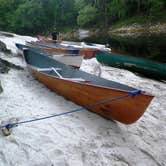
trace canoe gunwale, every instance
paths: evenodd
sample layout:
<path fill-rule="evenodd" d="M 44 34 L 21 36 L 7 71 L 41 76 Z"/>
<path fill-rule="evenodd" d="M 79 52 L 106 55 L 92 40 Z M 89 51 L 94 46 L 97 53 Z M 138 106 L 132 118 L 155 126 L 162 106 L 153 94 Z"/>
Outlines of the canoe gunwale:
<path fill-rule="evenodd" d="M 44 75 L 48 76 L 49 77 L 53 77 L 51 78 L 62 80 L 68 82 L 73 82 L 73 83 L 85 85 L 85 84 L 92 87 L 96 87 L 111 90 L 122 92 L 129 93 L 133 91 L 122 90 L 124 89 L 122 89 L 112 88 L 104 86 L 101 86 L 93 84 L 80 82 L 72 80 L 68 80 L 67 78 L 61 78 L 54 75 L 45 73 L 46 72 L 39 71 L 36 69 L 38 68 L 31 65 L 27 64 L 28 68 L 35 71 L 35 72 L 42 73 Z M 154 97 L 152 94 L 149 94 L 145 92 L 143 95 Z"/>

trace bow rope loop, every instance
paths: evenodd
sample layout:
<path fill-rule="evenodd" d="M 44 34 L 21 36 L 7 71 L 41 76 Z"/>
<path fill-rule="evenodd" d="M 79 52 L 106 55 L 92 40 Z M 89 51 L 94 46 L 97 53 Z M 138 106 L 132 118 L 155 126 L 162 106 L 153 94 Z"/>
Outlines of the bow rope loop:
<path fill-rule="evenodd" d="M 18 123 L 16 122 L 14 123 L 9 123 L 5 125 L 1 126 L 0 127 L 1 128 L 3 129 L 4 128 L 8 130 L 9 130 L 17 126 L 18 126 L 19 122 Z"/>
<path fill-rule="evenodd" d="M 14 123 L 10 123 L 6 125 L 0 126 L 0 128 L 7 128 L 5 129 L 9 130 L 14 127 L 18 126 L 20 124 L 31 123 L 31 122 L 43 120 L 55 117 L 57 117 L 69 114 L 76 112 L 78 112 L 84 110 L 85 110 L 98 106 L 108 103 L 114 102 L 128 97 L 132 97 L 133 98 L 138 95 L 141 94 L 145 93 L 144 91 L 138 90 L 134 90 L 136 91 L 132 91 L 125 95 L 110 99 L 100 102 L 89 105 L 85 107 L 81 107 L 77 109 L 62 113 L 58 114 L 56 114 L 44 117 L 33 119 L 22 121 Z"/>
<path fill-rule="evenodd" d="M 9 130 L 14 127 L 14 124 L 8 124 L 4 126 L 7 130 Z"/>
<path fill-rule="evenodd" d="M 136 91 L 131 91 L 130 94 L 132 98 L 133 96 L 133 98 L 139 94 L 144 94 L 145 92 L 146 91 L 138 90 L 134 90 Z"/>

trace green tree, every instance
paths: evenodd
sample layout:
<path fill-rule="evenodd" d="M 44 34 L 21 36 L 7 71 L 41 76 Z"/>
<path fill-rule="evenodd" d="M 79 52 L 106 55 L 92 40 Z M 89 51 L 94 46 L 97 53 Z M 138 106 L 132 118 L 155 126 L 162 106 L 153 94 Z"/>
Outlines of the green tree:
<path fill-rule="evenodd" d="M 10 30 L 11 23 L 12 17 L 13 14 L 19 5 L 19 4 L 24 3 L 24 0 L 0 0 L 0 29 L 3 30 L 3 29 Z"/>
<path fill-rule="evenodd" d="M 15 32 L 21 34 L 27 32 L 25 33 L 32 34 L 39 33 L 46 30 L 46 25 L 44 24 L 45 16 L 41 4 L 34 0 L 35 1 L 27 1 L 23 4 L 20 5 L 15 12 L 13 16 L 12 26 Z"/>
<path fill-rule="evenodd" d="M 97 9 L 94 7 L 90 5 L 85 6 L 81 11 L 80 9 L 79 15 L 77 19 L 77 21 L 78 25 L 83 26 L 87 26 L 96 22 L 97 16 Z"/>
<path fill-rule="evenodd" d="M 123 0 L 112 0 L 112 1 L 109 8 L 109 14 L 111 18 L 111 19 L 116 20 L 121 19 L 126 17 L 127 13 L 126 7 L 127 9 L 126 4 L 127 3 Z"/>
<path fill-rule="evenodd" d="M 159 19 L 159 17 L 161 17 L 163 15 L 165 8 L 166 3 L 165 0 L 156 0 L 158 1 L 154 0 L 150 0 L 151 7 L 150 8 L 150 15 L 151 19 Z"/>
<path fill-rule="evenodd" d="M 110 23 L 120 21 L 118 20 L 126 19 L 137 16 L 149 16 L 150 20 L 157 20 L 162 18 L 162 16 L 164 20 L 166 13 L 166 0 L 0 0 L 0 30 L 11 31 L 11 30 L 17 33 L 35 34 L 50 31 L 55 26 L 60 29 L 60 28 L 78 26 L 76 25 L 90 27 L 96 25 L 101 25 L 105 27 Z"/>
<path fill-rule="evenodd" d="M 83 8 L 87 5 L 86 4 L 85 0 L 75 0 L 74 8 L 75 7 L 77 11 L 78 12 Z"/>

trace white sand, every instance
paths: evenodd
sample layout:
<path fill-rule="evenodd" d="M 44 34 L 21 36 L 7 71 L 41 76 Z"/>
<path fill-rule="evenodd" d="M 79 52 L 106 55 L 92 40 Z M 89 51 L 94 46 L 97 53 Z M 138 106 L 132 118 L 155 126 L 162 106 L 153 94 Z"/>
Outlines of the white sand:
<path fill-rule="evenodd" d="M 21 125 L 15 128 L 10 136 L 6 137 L 0 132 L 0 166 L 87 166 L 166 166 L 166 84 L 137 76 L 130 72 L 123 70 L 102 66 L 94 59 L 90 60 L 84 60 L 81 69 L 91 73 L 97 74 L 101 72 L 101 77 L 127 84 L 151 93 L 156 96 L 142 118 L 134 124 L 128 126 L 107 120 L 93 113 L 86 111 L 80 112 L 65 116 L 37 122 Z M 20 71 L 11 69 L 8 74 L 0 74 L 0 79 L 4 92 L 0 94 L 0 122 L 12 118 L 16 118 L 20 121 L 38 117 L 40 117 L 72 110 L 80 107 L 79 106 L 67 100 L 48 89 L 36 80 L 26 71 Z M 32 38 L 15 35 L 15 38 L 0 37 L 0 39 L 6 43 L 13 53 L 17 53 L 14 43 L 19 42 L 23 43 L 27 40 L 32 40 Z M 25 66 L 20 57 L 15 57 L 5 56 L 0 52 L 0 56 L 12 62 Z"/>

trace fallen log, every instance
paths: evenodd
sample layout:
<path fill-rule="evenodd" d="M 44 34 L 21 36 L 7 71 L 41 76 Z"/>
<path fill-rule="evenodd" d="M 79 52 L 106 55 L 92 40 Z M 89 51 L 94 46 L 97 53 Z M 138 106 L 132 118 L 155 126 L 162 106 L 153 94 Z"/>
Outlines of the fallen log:
<path fill-rule="evenodd" d="M 0 42 L 0 51 L 2 51 L 2 52 L 10 54 L 11 52 L 11 50 L 7 49 L 6 44 L 1 41 Z"/>
<path fill-rule="evenodd" d="M 3 91 L 3 89 L 1 85 L 1 81 L 0 84 L 0 93 L 4 92 Z"/>
<path fill-rule="evenodd" d="M 24 68 L 18 65 L 12 64 L 14 63 L 8 62 L 8 61 L 1 58 L 0 59 L 0 72 L 3 73 L 7 73 L 10 69 L 11 68 L 19 70 L 24 70 Z"/>

